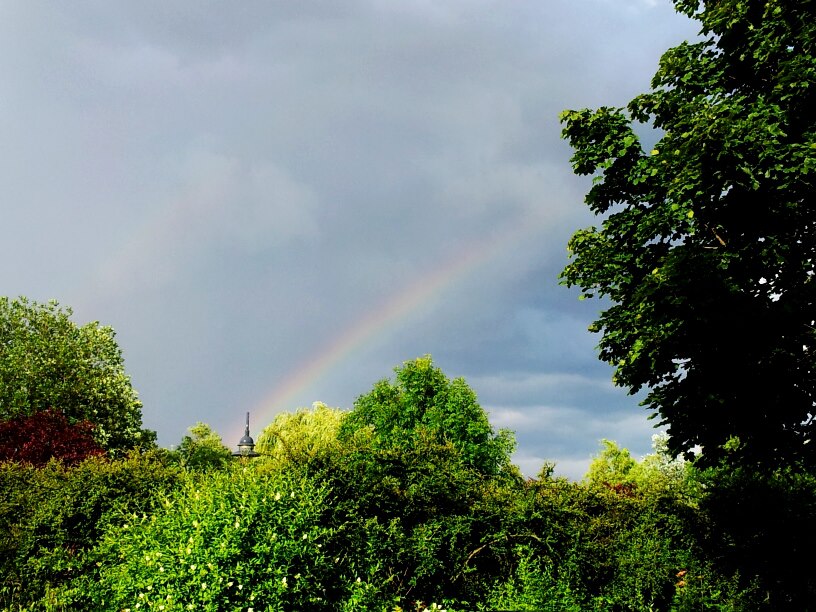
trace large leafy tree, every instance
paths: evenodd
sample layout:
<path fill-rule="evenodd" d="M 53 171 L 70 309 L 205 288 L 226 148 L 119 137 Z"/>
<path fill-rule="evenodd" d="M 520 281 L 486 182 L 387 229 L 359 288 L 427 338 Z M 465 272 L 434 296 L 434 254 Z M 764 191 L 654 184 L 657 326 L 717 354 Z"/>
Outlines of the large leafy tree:
<path fill-rule="evenodd" d="M 339 433 L 340 439 L 347 439 L 356 432 L 366 430 L 371 435 L 374 447 L 380 449 L 408 449 L 414 447 L 420 439 L 441 443 L 451 443 L 459 452 L 464 463 L 487 475 L 496 475 L 509 469 L 510 459 L 515 443 L 512 434 L 507 431 L 494 432 L 485 412 L 478 403 L 475 394 L 463 378 L 448 379 L 442 371 L 434 365 L 429 355 L 405 363 L 395 369 L 396 381 L 382 380 L 376 383 L 372 391 L 358 398 L 353 409 L 342 422 Z"/>
<path fill-rule="evenodd" d="M 678 453 L 702 445 L 703 459 L 711 462 L 723 456 L 765 465 L 816 458 L 814 435 L 816 283 L 813 276 L 816 251 L 816 6 L 812 0 L 673 0 L 677 10 L 701 23 L 701 39 L 669 49 L 662 57 L 650 91 L 633 99 L 627 107 L 563 112 L 564 134 L 575 150 L 572 160 L 575 173 L 595 176 L 585 202 L 602 220 L 602 225 L 577 232 L 570 241 L 571 261 L 562 274 L 565 284 L 580 286 L 585 297 L 606 296 L 609 305 L 590 329 L 601 333 L 600 358 L 616 366 L 615 381 L 634 393 L 647 388 L 644 403 L 669 426 L 671 452 Z M 644 150 L 639 137 L 646 133 L 658 143 Z"/>
<path fill-rule="evenodd" d="M 78 327 L 70 318 L 73 311 L 60 307 L 56 301 L 40 304 L 23 298 L 15 299 L 0 296 L 0 421 L 29 416 L 50 409 L 58 410 L 72 423 L 89 422 L 93 424 L 93 438 L 105 449 L 114 451 L 152 444 L 155 433 L 141 429 L 141 404 L 124 369 L 122 353 L 115 340 L 112 328 L 94 322 Z"/>

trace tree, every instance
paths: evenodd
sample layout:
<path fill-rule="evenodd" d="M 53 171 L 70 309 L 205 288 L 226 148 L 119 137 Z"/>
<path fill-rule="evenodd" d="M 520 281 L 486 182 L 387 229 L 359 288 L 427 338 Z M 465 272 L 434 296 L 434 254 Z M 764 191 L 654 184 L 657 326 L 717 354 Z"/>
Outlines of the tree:
<path fill-rule="evenodd" d="M 434 366 L 430 355 L 406 362 L 395 369 L 397 381 L 382 380 L 376 383 L 372 391 L 358 398 L 353 409 L 344 420 L 340 428 L 340 439 L 347 439 L 356 431 L 367 429 L 372 433 L 375 448 L 390 449 L 410 448 L 421 438 L 430 438 L 440 443 L 450 442 L 460 452 L 464 462 L 485 474 L 496 475 L 506 470 L 510 464 L 509 457 L 514 447 L 513 435 L 504 430 L 495 435 L 485 412 L 478 403 L 475 394 L 461 377 L 450 381 L 440 369 Z"/>
<path fill-rule="evenodd" d="M 633 458 L 628 449 L 619 447 L 613 440 L 601 440 L 601 451 L 590 464 L 585 480 L 590 486 L 607 488 L 626 495 L 642 494 L 667 497 L 695 505 L 700 496 L 700 484 L 691 462 L 687 462 L 683 458 L 671 456 L 667 448 L 668 438 L 664 432 L 652 436 L 653 453 L 648 454 L 639 461 Z"/>
<path fill-rule="evenodd" d="M 15 300 L 0 296 L 0 419 L 6 420 L 28 416 L 50 409 L 59 410 L 72 424 L 88 420 L 94 425 L 93 437 L 103 448 L 114 451 L 152 444 L 156 433 L 141 429 L 141 403 L 124 370 L 122 353 L 115 341 L 113 329 L 94 322 L 80 327 L 70 320 L 73 311 L 61 308 L 56 301 L 40 304 L 21 298 Z"/>
<path fill-rule="evenodd" d="M 189 428 L 190 434 L 184 436 L 179 446 L 178 452 L 180 456 L 182 465 L 190 469 L 201 470 L 213 468 L 217 469 L 226 465 L 231 458 L 231 451 L 223 444 L 221 436 L 205 423 L 200 422 Z"/>
<path fill-rule="evenodd" d="M 260 433 L 256 447 L 258 453 L 267 457 L 276 464 L 281 466 L 291 463 L 306 463 L 323 458 L 330 454 L 338 452 L 339 442 L 337 436 L 345 412 L 336 408 L 332 408 L 321 402 L 315 402 L 311 409 L 305 408 L 298 409 L 295 413 L 282 412 Z"/>
<path fill-rule="evenodd" d="M 632 487 L 636 484 L 635 475 L 637 471 L 637 462 L 632 458 L 628 449 L 619 447 L 615 442 L 604 438 L 601 442 L 602 450 L 591 462 L 585 478 L 591 485 L 611 487 Z"/>
<path fill-rule="evenodd" d="M 561 275 L 565 285 L 581 287 L 582 297 L 605 296 L 611 303 L 589 329 L 601 334 L 599 357 L 615 366 L 615 382 L 635 393 L 646 387 L 644 405 L 668 427 L 670 452 L 686 453 L 699 444 L 704 462 L 713 463 L 722 457 L 763 465 L 816 460 L 816 445 L 813 441 L 816 388 L 816 343 L 814 262 L 816 257 L 816 12 L 812 2 L 725 0 L 673 0 L 677 10 L 700 22 L 702 39 L 669 49 L 662 57 L 650 91 L 634 98 L 626 107 L 563 112 L 564 134 L 575 150 L 572 162 L 576 174 L 596 176 L 585 202 L 602 220 L 601 226 L 578 231 L 570 240 L 571 261 Z M 650 152 L 643 150 L 639 137 L 649 126 L 660 139 Z"/>

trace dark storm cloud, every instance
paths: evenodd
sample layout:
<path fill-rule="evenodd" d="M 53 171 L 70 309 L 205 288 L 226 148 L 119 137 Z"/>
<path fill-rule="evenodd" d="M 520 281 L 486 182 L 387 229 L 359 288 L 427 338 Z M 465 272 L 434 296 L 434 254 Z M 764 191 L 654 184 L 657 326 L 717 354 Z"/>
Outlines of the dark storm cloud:
<path fill-rule="evenodd" d="M 318 400 L 345 407 L 403 360 L 430 352 L 449 375 L 467 377 L 498 425 L 519 428 L 519 460 L 528 472 L 544 459 L 556 459 L 566 474 L 580 475 L 601 436 L 646 452 L 650 426 L 634 400 L 609 385 L 611 370 L 595 361 L 594 339 L 585 331 L 599 304 L 577 303 L 575 292 L 556 286 L 570 232 L 591 222 L 581 202 L 588 183 L 572 176 L 556 116 L 564 108 L 623 103 L 647 86 L 663 49 L 695 33 L 665 2 L 599 0 L 507 3 L 494 1 L 362 2 L 74 2 L 5 2 L 0 9 L 0 127 L 4 147 L 0 176 L 4 196 L 1 269 L 5 294 L 58 299 L 75 307 L 78 320 L 98 319 L 114 326 L 145 408 L 145 424 L 158 430 L 161 444 L 176 443 L 190 424 L 202 419 L 229 436 L 240 426 L 242 411 L 260 404 L 347 332 L 467 253 L 476 254 L 503 232 L 517 237 L 472 267 L 451 276 L 421 304 L 375 329 L 282 405 L 270 409 L 286 410 Z"/>

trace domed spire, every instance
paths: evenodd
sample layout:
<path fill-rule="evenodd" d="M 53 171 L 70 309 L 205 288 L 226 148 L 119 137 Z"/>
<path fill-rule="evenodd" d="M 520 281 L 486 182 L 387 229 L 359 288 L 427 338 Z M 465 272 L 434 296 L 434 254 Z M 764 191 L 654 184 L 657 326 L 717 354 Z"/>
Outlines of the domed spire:
<path fill-rule="evenodd" d="M 238 451 L 233 452 L 233 456 L 244 457 L 256 457 L 259 455 L 254 450 L 255 443 L 250 435 L 249 420 L 249 411 L 246 414 L 246 424 L 245 433 L 238 443 Z"/>

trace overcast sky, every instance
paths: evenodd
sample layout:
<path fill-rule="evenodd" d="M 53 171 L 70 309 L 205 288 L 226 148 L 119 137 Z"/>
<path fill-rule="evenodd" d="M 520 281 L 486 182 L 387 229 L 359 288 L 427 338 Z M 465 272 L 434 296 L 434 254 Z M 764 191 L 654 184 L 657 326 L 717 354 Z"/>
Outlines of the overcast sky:
<path fill-rule="evenodd" d="M 458 0 L 192 1 L 142 0 L 138 2 L 2 0 L 0 6 L 0 182 L 2 197 L 0 277 L 3 294 L 72 306 L 78 323 L 96 320 L 114 327 L 131 378 L 144 404 L 144 426 L 157 430 L 161 446 L 176 444 L 194 422 L 209 422 L 232 447 L 242 433 L 244 413 L 251 410 L 255 436 L 277 413 L 320 401 L 345 409 L 403 361 L 429 353 L 449 377 L 464 376 L 497 426 L 515 429 L 519 445 L 515 460 L 532 476 L 545 460 L 557 461 L 557 473 L 580 479 L 601 438 L 613 438 L 639 455 L 649 452 L 652 423 L 636 400 L 611 384 L 612 370 L 596 358 L 597 337 L 585 330 L 601 306 L 557 284 L 571 233 L 593 222 L 582 200 L 589 181 L 571 175 L 569 147 L 559 137 L 558 113 L 563 109 L 623 104 L 647 88 L 663 50 L 695 35 L 697 25 L 676 14 L 669 0 Z"/>

